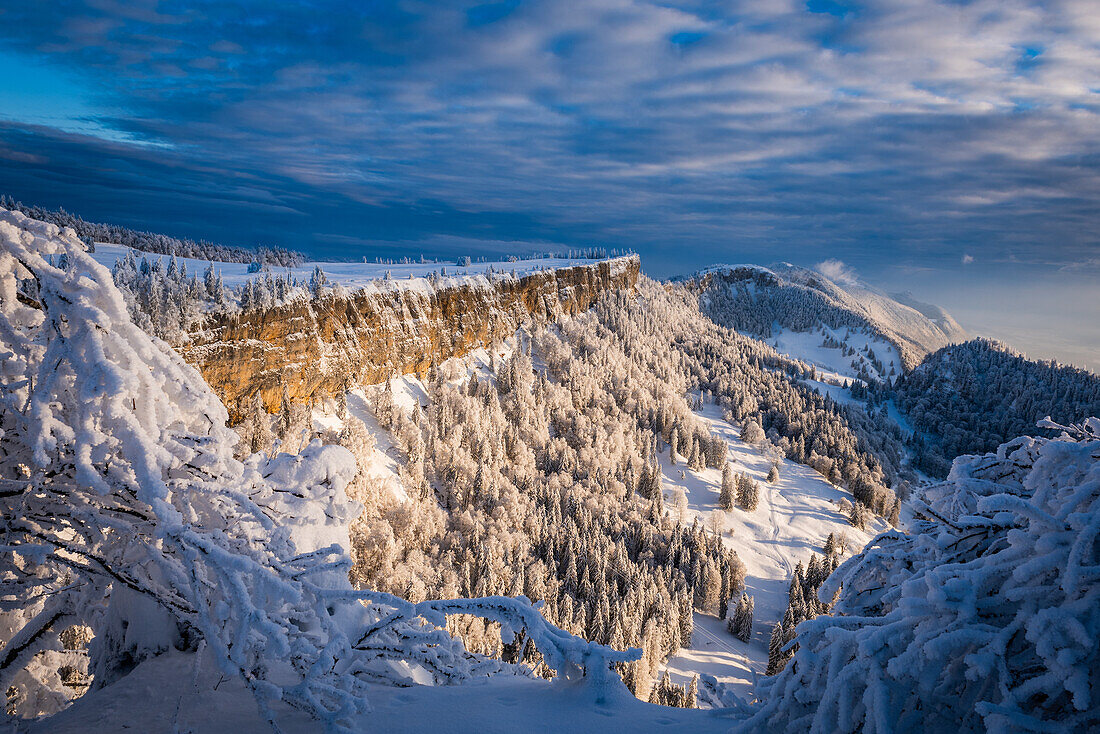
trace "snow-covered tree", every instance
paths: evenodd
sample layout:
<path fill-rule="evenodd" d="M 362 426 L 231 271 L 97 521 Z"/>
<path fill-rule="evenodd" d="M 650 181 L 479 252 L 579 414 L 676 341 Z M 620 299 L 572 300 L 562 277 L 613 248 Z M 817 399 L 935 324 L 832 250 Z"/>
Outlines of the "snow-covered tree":
<path fill-rule="evenodd" d="M 746 511 L 751 512 L 755 511 L 758 505 L 759 499 L 759 487 L 756 481 L 750 477 L 743 475 L 739 475 L 737 482 L 737 495 L 736 499 L 738 507 Z"/>
<path fill-rule="evenodd" d="M 727 624 L 729 633 L 747 643 L 751 638 L 754 609 L 754 597 L 742 594 Z"/>
<path fill-rule="evenodd" d="M 751 444 L 755 444 L 759 443 L 765 439 L 765 434 L 759 423 L 754 420 L 750 420 L 745 423 L 741 433 L 741 439 L 746 442 Z"/>
<path fill-rule="evenodd" d="M 727 511 L 732 510 L 736 502 L 737 496 L 737 483 L 731 465 L 727 462 L 723 467 L 719 500 L 718 504 L 721 509 Z"/>
<path fill-rule="evenodd" d="M 533 640 L 547 667 L 565 676 L 587 676 L 600 698 L 619 682 L 611 667 L 638 660 L 640 651 L 615 652 L 552 627 L 525 598 L 497 597 L 411 602 L 384 593 L 351 589 L 348 528 L 360 509 L 343 491 L 355 474 L 354 457 L 344 448 L 313 443 L 298 456 L 233 458 L 236 435 L 226 427 L 227 412 L 198 374 L 173 351 L 134 325 L 109 272 L 86 255 L 77 237 L 14 213 L 0 211 L 0 580 L 0 689 L 8 694 L 7 708 L 26 717 L 58 710 L 70 697 L 63 676 L 88 638 L 87 669 L 95 686 L 107 685 L 142 660 L 172 648 L 208 651 L 227 675 L 239 676 L 254 695 L 263 716 L 275 725 L 272 706 L 277 700 L 310 713 L 329 731 L 348 731 L 353 717 L 365 710 L 367 681 L 458 680 L 495 671 L 530 671 L 469 653 L 445 631 L 448 616 L 476 615 Z"/>
<path fill-rule="evenodd" d="M 762 682 L 757 691 L 764 702 L 754 716 L 737 727 L 740 731 L 833 732 L 918 730 L 1005 731 L 1089 731 L 1100 727 L 1100 618 L 1099 547 L 1096 542 L 1100 519 L 1100 419 L 1073 426 L 1043 425 L 1064 432 L 1060 439 L 1023 438 L 1004 444 L 993 454 L 956 458 L 949 480 L 926 490 L 922 501 L 915 501 L 911 535 L 889 530 L 836 570 L 817 596 L 838 596 L 832 614 L 804 622 L 799 628 L 792 662 L 778 675 Z"/>

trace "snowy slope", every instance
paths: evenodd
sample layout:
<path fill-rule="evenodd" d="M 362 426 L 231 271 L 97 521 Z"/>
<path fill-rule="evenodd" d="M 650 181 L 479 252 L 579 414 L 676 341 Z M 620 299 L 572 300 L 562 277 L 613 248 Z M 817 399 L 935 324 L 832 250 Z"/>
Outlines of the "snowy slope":
<path fill-rule="evenodd" d="M 917 300 L 909 290 L 904 292 L 890 294 L 891 298 L 899 303 L 914 309 L 918 311 L 938 325 L 950 339 L 953 343 L 968 340 L 969 336 L 963 328 L 944 308 Z"/>
<path fill-rule="evenodd" d="M 476 262 L 464 267 L 449 263 L 424 263 L 390 264 L 324 261 L 312 261 L 290 268 L 271 268 L 273 274 L 289 274 L 301 282 L 307 282 L 317 266 L 321 267 L 330 281 L 354 289 L 377 284 L 389 274 L 394 286 L 418 288 L 426 287 L 428 275 L 444 270 L 447 277 L 483 280 L 488 284 L 486 277 L 489 271 L 521 277 L 535 272 L 591 264 L 599 260 L 576 258 L 542 258 L 512 262 L 504 261 Z M 228 287 L 239 286 L 258 275 L 248 272 L 248 265 L 243 263 L 220 263 L 215 263 L 215 269 L 221 272 L 224 284 Z M 92 257 L 104 266 L 110 268 L 131 249 L 126 246 L 98 243 Z M 202 273 L 210 263 L 204 260 L 177 258 L 181 264 L 185 264 L 189 273 Z M 151 261 L 160 259 L 166 267 L 171 257 L 167 255 L 134 251 L 138 259 L 144 257 Z"/>
<path fill-rule="evenodd" d="M 450 734 L 563 734 L 567 732 L 629 731 L 637 734 L 688 731 L 704 734 L 727 732 L 733 721 L 729 712 L 655 707 L 631 697 L 626 691 L 601 704 L 585 680 L 553 682 L 513 678 L 491 678 L 453 686 L 401 688 L 371 685 L 370 694 L 373 710 L 359 717 L 356 731 L 395 734 L 443 733 Z M 224 677 L 208 660 L 202 659 L 196 667 L 196 656 L 172 652 L 146 661 L 113 685 L 90 693 L 74 706 L 50 718 L 19 729 L 20 734 L 94 734 L 125 731 L 154 734 L 270 734 L 274 729 L 259 716 L 255 703 L 239 678 Z M 284 705 L 276 707 L 280 729 L 287 734 L 322 734 L 322 724 Z"/>
<path fill-rule="evenodd" d="M 718 322 L 773 343 L 778 338 L 781 352 L 851 374 L 865 366 L 871 376 L 882 378 L 889 376 L 890 361 L 894 361 L 898 371 L 913 368 L 923 356 L 946 345 L 967 339 L 967 334 L 952 317 L 939 307 L 917 301 L 910 293 L 892 297 L 856 279 L 833 280 L 819 272 L 781 262 L 766 268 L 752 265 L 714 265 L 682 280 L 685 285 L 699 292 L 701 307 Z M 821 345 L 826 335 L 857 351 L 843 360 L 831 355 L 824 359 Z M 873 348 L 882 368 L 872 364 L 875 360 L 861 358 L 867 348 Z"/>
<path fill-rule="evenodd" d="M 900 374 L 902 370 L 902 359 L 898 348 L 887 339 L 869 330 L 856 330 L 848 328 L 832 328 L 823 324 L 815 331 L 797 331 L 774 324 L 771 337 L 767 340 L 780 353 L 814 365 L 822 374 L 824 381 L 834 384 L 842 384 L 860 379 L 859 374 L 865 373 L 879 380 L 891 378 L 891 373 Z M 826 337 L 833 339 L 838 344 L 854 350 L 854 354 L 846 354 L 846 350 L 838 346 L 827 346 Z"/>
<path fill-rule="evenodd" d="M 909 304 L 900 302 L 879 290 L 859 280 L 851 279 L 841 282 L 829 278 L 817 271 L 784 263 L 772 266 L 772 270 L 791 283 L 819 290 L 852 312 L 865 315 L 872 324 L 926 352 L 930 352 L 947 344 L 965 339 L 967 335 L 955 321 L 943 310 L 927 304 L 917 304 L 909 294 Z M 931 318 L 921 310 L 936 309 L 937 319 Z"/>
<path fill-rule="evenodd" d="M 828 533 L 846 534 L 851 554 L 857 552 L 886 525 L 876 517 L 866 533 L 851 526 L 837 503 L 851 500 L 850 493 L 835 487 L 810 467 L 779 458 L 779 480 L 773 485 L 764 481 L 774 459 L 759 447 L 740 441 L 740 429 L 721 419 L 719 407 L 707 403 L 701 413 L 714 433 L 729 443 L 728 459 L 736 473 L 744 473 L 759 482 L 759 506 L 752 513 L 737 508 L 725 514 L 727 531 L 723 538 L 725 545 L 735 551 L 746 567 L 746 592 L 756 598 L 752 640 L 746 644 L 728 633 L 725 620 L 697 612 L 693 643 L 668 661 L 666 668 L 675 682 L 685 683 L 696 673 L 715 676 L 736 694 L 751 699 L 753 672 L 762 676 L 767 665 L 770 628 L 782 618 L 787 606 L 789 580 L 799 560 L 805 565 L 813 552 L 820 556 Z M 660 455 L 666 498 L 669 502 L 677 488 L 685 489 L 689 503 L 688 525 L 696 517 L 705 525 L 711 512 L 717 508 L 722 475 L 720 469 L 690 470 L 680 461 L 670 466 L 667 451 Z"/>

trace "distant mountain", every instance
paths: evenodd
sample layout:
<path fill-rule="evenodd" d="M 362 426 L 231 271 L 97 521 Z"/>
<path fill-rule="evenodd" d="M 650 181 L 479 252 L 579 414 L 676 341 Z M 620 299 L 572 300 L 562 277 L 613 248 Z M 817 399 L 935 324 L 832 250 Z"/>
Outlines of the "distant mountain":
<path fill-rule="evenodd" d="M 909 290 L 897 293 L 891 294 L 891 298 L 901 304 L 916 310 L 935 323 L 953 343 L 967 340 L 969 336 L 960 324 L 945 310 L 938 306 L 922 302 L 916 299 Z"/>
<path fill-rule="evenodd" d="M 1050 432 L 1036 427 L 1036 422 L 1048 416 L 1060 424 L 1080 423 L 1091 416 L 1100 415 L 1100 377 L 1088 371 L 1050 361 L 1031 361 L 1001 343 L 985 339 L 976 339 L 939 350 L 927 357 L 920 366 L 898 380 L 895 387 L 898 404 L 917 433 L 913 440 L 914 465 L 932 475 L 945 476 L 953 457 L 964 454 L 978 454 L 994 450 L 1000 444 L 1019 435 L 1042 435 Z"/>
<path fill-rule="evenodd" d="M 915 367 L 927 353 L 968 338 L 961 326 L 942 308 L 920 302 L 907 293 L 892 297 L 860 281 L 832 279 L 816 271 L 781 262 L 769 267 L 750 265 L 717 265 L 678 281 L 699 293 L 700 306 L 715 322 L 775 343 L 778 349 L 841 373 L 884 379 L 895 373 Z M 890 370 L 895 359 L 897 369 Z"/>

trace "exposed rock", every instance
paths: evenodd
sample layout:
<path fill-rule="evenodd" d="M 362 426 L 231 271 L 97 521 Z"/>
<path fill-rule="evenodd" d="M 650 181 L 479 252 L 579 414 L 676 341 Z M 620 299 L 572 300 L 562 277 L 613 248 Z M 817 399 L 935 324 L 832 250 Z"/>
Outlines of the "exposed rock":
<path fill-rule="evenodd" d="M 197 368 L 227 406 L 234 422 L 257 389 L 268 412 L 280 409 L 284 383 L 293 402 L 309 403 L 333 396 L 355 384 L 374 384 L 395 373 L 424 375 L 432 365 L 510 336 L 524 323 L 546 323 L 563 315 L 586 311 L 603 292 L 636 286 L 640 260 L 635 256 L 516 277 L 501 276 L 490 281 L 449 283 L 437 288 L 409 288 L 365 289 L 347 295 L 298 300 L 269 309 L 215 316 L 178 351 Z"/>

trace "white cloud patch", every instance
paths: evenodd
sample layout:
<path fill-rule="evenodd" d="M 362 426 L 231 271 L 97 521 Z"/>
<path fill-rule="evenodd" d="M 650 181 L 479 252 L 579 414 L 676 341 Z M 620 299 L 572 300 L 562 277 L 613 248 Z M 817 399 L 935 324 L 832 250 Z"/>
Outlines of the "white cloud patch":
<path fill-rule="evenodd" d="M 827 278 L 839 284 L 848 285 L 858 282 L 858 278 L 856 272 L 849 266 L 839 259 L 828 259 L 815 265 L 815 270 Z"/>
<path fill-rule="evenodd" d="M 976 260 L 972 255 L 968 254 L 963 254 L 961 261 L 963 265 L 967 265 L 972 263 Z"/>

